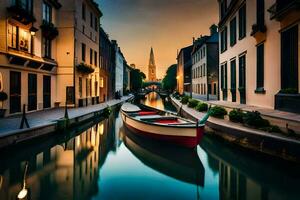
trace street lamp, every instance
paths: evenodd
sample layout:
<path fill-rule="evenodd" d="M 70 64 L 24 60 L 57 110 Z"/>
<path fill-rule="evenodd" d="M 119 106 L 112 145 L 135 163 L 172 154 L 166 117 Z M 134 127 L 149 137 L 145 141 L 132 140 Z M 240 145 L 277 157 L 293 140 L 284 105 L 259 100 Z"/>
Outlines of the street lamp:
<path fill-rule="evenodd" d="M 33 26 L 29 29 L 31 35 L 34 36 L 35 36 L 35 35 L 38 30 L 38 29 Z"/>

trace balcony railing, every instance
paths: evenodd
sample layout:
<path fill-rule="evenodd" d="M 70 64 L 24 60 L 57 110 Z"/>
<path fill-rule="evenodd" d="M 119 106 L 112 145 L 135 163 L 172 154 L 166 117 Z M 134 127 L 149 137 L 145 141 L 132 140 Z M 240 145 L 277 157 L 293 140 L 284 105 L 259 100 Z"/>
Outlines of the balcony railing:
<path fill-rule="evenodd" d="M 267 10 L 269 11 L 271 15 L 270 17 L 271 19 L 275 19 L 279 21 L 289 12 L 293 10 L 299 10 L 300 8 L 300 0 L 276 0 L 275 4 L 274 4 Z"/>
<path fill-rule="evenodd" d="M 53 23 L 45 21 L 44 19 L 43 22 L 41 26 L 40 27 L 42 31 L 43 37 L 48 38 L 46 39 L 52 40 L 57 37 L 59 33 L 57 29 L 54 25 Z"/>
<path fill-rule="evenodd" d="M 27 25 L 30 23 L 35 22 L 35 17 L 33 16 L 32 1 L 27 1 L 29 2 L 25 4 L 21 2 L 23 1 L 17 0 L 15 0 L 13 4 L 9 7 L 7 9 L 10 14 L 12 18 L 20 22 L 25 25 Z M 30 2 L 32 3 L 29 3 Z"/>

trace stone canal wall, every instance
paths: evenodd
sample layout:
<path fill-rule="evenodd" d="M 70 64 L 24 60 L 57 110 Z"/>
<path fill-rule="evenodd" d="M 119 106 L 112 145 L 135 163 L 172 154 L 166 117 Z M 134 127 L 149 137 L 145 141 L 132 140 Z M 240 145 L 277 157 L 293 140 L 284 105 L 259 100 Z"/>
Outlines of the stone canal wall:
<path fill-rule="evenodd" d="M 235 144 L 244 148 L 250 149 L 255 151 L 274 156 L 287 160 L 300 163 L 300 141 L 292 138 L 286 137 L 283 135 L 273 133 L 269 133 L 240 125 L 226 120 L 210 117 L 206 125 L 206 134 L 212 134 L 232 144 Z M 175 98 L 171 98 L 171 103 L 175 106 L 182 116 L 188 118 L 192 120 L 196 120 L 201 119 L 204 114 L 197 111 L 182 104 L 177 100 Z"/>
<path fill-rule="evenodd" d="M 23 129 L 19 129 L 18 130 L 19 126 L 12 130 L 0 133 L 0 149 L 4 148 L 24 142 L 44 136 L 52 134 L 56 134 L 63 131 L 64 129 L 73 127 L 81 125 L 96 118 L 102 117 L 104 111 L 109 105 L 112 109 L 121 105 L 126 101 L 130 101 L 134 98 L 131 94 L 130 96 L 126 97 L 121 100 L 108 102 L 104 105 L 94 106 L 84 108 L 80 108 L 70 109 L 69 113 L 69 117 L 68 121 L 63 118 L 59 117 L 54 120 L 46 120 L 40 124 L 43 125 L 36 125 L 30 128 Z M 47 112 L 54 112 L 52 111 L 45 111 L 45 113 L 40 112 L 40 115 L 47 115 Z M 34 123 L 33 121 L 29 120 L 29 124 Z M 64 111 L 60 111 L 62 112 L 60 116 L 63 116 Z M 15 119 L 19 122 L 21 119 Z"/>

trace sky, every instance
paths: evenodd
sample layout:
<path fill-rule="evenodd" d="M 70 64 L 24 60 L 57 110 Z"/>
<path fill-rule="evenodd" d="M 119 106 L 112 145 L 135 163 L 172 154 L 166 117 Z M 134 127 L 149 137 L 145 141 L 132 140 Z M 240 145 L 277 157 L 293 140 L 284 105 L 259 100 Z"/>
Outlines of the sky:
<path fill-rule="evenodd" d="M 177 51 L 184 47 L 192 44 L 193 37 L 197 38 L 201 35 L 209 34 L 209 28 L 213 23 L 218 24 L 218 5 L 217 0 L 96 0 L 99 4 L 103 15 L 101 22 L 103 28 L 107 32 L 111 39 L 116 39 L 129 65 L 133 63 L 147 75 L 147 72 L 151 47 L 153 47 L 157 69 L 157 78 L 163 78 L 168 67 L 176 62 Z"/>

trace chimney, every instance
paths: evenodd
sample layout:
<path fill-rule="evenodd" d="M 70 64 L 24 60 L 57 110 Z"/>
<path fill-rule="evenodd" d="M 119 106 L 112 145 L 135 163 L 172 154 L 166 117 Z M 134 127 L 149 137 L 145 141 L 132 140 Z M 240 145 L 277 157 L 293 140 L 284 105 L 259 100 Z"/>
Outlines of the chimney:
<path fill-rule="evenodd" d="M 210 35 L 214 35 L 213 34 L 217 33 L 218 29 L 218 28 L 214 23 L 210 28 Z"/>

